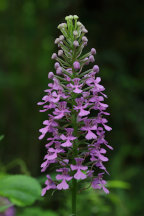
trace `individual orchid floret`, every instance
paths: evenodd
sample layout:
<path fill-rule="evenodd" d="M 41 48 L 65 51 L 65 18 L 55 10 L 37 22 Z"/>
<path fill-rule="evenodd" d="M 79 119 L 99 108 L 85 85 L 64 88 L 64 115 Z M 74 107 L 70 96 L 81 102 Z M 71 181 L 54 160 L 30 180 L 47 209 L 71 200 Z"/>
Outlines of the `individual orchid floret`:
<path fill-rule="evenodd" d="M 83 85 L 84 84 L 79 84 L 80 80 L 79 78 L 75 78 L 74 80 L 73 78 L 73 83 L 75 84 L 70 83 L 70 87 L 72 88 L 74 93 L 78 93 L 76 94 L 82 93 L 82 89 L 81 89 Z"/>
<path fill-rule="evenodd" d="M 56 186 L 52 179 L 51 179 L 50 175 L 46 175 L 47 179 L 45 182 L 46 187 L 42 189 L 42 194 L 40 195 L 44 196 L 47 190 L 54 189 L 56 189 Z"/>
<path fill-rule="evenodd" d="M 45 157 L 44 159 L 46 159 L 50 161 L 56 159 L 58 154 L 58 153 L 63 152 L 64 152 L 60 147 L 60 142 L 56 141 L 58 142 L 54 142 L 58 145 L 57 146 L 59 145 L 59 149 L 58 147 L 56 148 L 50 148 L 48 149 L 48 153 Z"/>
<path fill-rule="evenodd" d="M 43 124 L 46 125 L 45 127 L 40 129 L 39 132 L 43 133 L 39 136 L 40 141 L 42 139 L 43 139 L 47 132 L 51 132 L 53 128 L 58 126 L 57 122 L 55 122 L 53 117 L 51 116 L 52 117 L 48 120 L 43 121 Z"/>
<path fill-rule="evenodd" d="M 62 180 L 62 182 L 61 183 L 57 185 L 57 189 L 59 190 L 63 190 L 61 189 L 65 190 L 69 188 L 69 184 L 68 186 L 67 181 L 69 181 L 73 178 L 72 177 L 68 175 L 69 169 L 64 167 L 64 168 L 59 169 L 55 170 L 58 172 L 62 172 L 62 174 L 58 174 L 56 177 L 57 180 Z"/>
<path fill-rule="evenodd" d="M 94 92 L 100 92 L 105 90 L 105 89 L 102 85 L 98 84 L 101 82 L 101 78 L 99 77 L 95 78 L 97 79 L 93 78 L 88 78 L 86 82 L 88 86 L 92 86 L 93 87 L 92 90 Z"/>
<path fill-rule="evenodd" d="M 88 167 L 87 166 L 83 166 L 82 163 L 84 160 L 83 158 L 75 158 L 76 164 L 77 165 L 71 165 L 71 168 L 74 172 L 74 170 L 78 171 L 74 174 L 74 178 L 79 180 L 82 179 L 82 180 L 86 178 L 86 174 L 85 174 L 81 171 L 84 171 L 88 169 Z"/>
<path fill-rule="evenodd" d="M 92 132 L 93 130 L 96 131 L 97 127 L 96 122 L 95 124 L 93 119 L 86 119 L 84 120 L 85 126 L 81 127 L 81 128 L 82 131 L 86 131 L 87 133 L 85 137 L 87 140 L 96 139 L 97 138 L 96 134 Z"/>
<path fill-rule="evenodd" d="M 91 113 L 89 112 L 91 111 L 88 111 L 84 110 L 88 107 L 89 103 L 85 101 L 83 97 L 79 98 L 76 98 L 75 100 L 77 104 L 77 106 L 74 105 L 74 109 L 78 111 L 79 109 L 80 113 L 79 111 L 78 116 L 83 117 L 81 116 L 86 116 Z"/>
<path fill-rule="evenodd" d="M 76 139 L 77 138 L 72 135 L 72 134 L 74 130 L 73 128 L 65 128 L 66 132 L 67 132 L 66 136 L 63 134 L 60 136 L 61 140 L 66 141 L 60 145 L 64 147 L 68 147 L 72 146 L 72 141 Z"/>
<path fill-rule="evenodd" d="M 102 179 L 104 173 L 100 173 L 99 175 L 98 173 L 98 177 L 93 179 L 92 186 L 94 189 L 101 189 L 102 188 L 107 195 L 109 192 L 109 190 L 105 187 L 106 183 L 106 181 Z"/>
<path fill-rule="evenodd" d="M 58 79 L 54 77 L 53 79 L 53 83 L 49 83 L 48 85 L 52 90 L 56 90 L 63 89 L 61 85 L 60 84 L 59 80 Z"/>
<path fill-rule="evenodd" d="M 61 102 L 59 102 L 58 106 L 53 113 L 55 115 L 54 118 L 54 119 L 58 119 L 57 120 L 62 118 L 67 114 L 71 112 L 67 109 L 67 102 L 63 101 Z"/>

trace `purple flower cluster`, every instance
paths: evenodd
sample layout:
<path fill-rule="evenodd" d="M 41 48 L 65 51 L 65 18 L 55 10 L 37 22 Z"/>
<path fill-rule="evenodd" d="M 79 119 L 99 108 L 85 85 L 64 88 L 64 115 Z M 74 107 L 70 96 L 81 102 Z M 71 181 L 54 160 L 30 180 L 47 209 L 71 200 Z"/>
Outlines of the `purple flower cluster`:
<path fill-rule="evenodd" d="M 54 53 L 51 58 L 56 60 L 54 72 L 49 72 L 48 77 L 51 81 L 48 85 L 48 89 L 45 90 L 45 95 L 38 104 L 44 106 L 39 112 L 48 112 L 48 119 L 43 122 L 44 127 L 39 130 L 41 134 L 40 133 L 39 140 L 44 138 L 48 141 L 45 146 L 47 151 L 41 167 L 43 173 L 52 164 L 56 164 L 56 177 L 52 179 L 48 174 L 45 184 L 46 185 L 42 192 L 42 196 L 47 192 L 45 191 L 52 189 L 65 190 L 69 188 L 69 183 L 73 178 L 82 181 L 85 179 L 91 183 L 92 188 L 97 189 L 103 189 L 105 193 L 109 193 L 108 189 L 105 187 L 106 182 L 103 178 L 104 173 L 108 173 L 104 164 L 109 159 L 105 156 L 107 148 L 112 150 L 112 148 L 105 139 L 105 131 L 109 131 L 112 129 L 107 124 L 106 116 L 110 115 L 106 110 L 108 105 L 104 103 L 104 98 L 108 97 L 103 93 L 105 89 L 100 83 L 102 79 L 98 76 L 99 70 L 98 65 L 94 65 L 92 69 L 84 70 L 90 63 L 95 61 L 94 55 L 96 54 L 96 50 L 92 47 L 91 51 L 84 55 L 82 55 L 82 50 L 87 44 L 88 40 L 86 36 L 84 36 L 87 32 L 86 27 L 78 21 L 78 17 L 76 15 L 66 17 L 67 23 L 63 23 L 58 26 L 62 33 L 55 41 L 59 48 L 58 55 Z"/>

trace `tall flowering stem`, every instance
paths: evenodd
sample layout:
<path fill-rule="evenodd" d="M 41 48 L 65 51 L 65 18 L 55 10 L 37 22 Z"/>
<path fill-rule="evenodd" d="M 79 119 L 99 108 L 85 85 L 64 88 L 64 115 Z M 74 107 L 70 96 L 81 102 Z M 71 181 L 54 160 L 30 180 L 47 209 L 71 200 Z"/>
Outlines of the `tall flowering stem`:
<path fill-rule="evenodd" d="M 41 165 L 41 171 L 44 172 L 52 165 L 55 169 L 56 176 L 52 178 L 48 173 L 46 176 L 45 186 L 42 191 L 42 197 L 46 192 L 48 190 L 66 190 L 70 188 L 72 191 L 72 215 L 76 216 L 76 195 L 78 190 L 86 182 L 90 182 L 91 187 L 94 189 L 103 189 L 104 193 L 109 193 L 109 191 L 106 187 L 106 182 L 103 178 L 103 175 L 108 172 L 104 164 L 109 159 L 105 156 L 107 148 L 112 150 L 112 148 L 105 139 L 105 131 L 109 131 L 112 129 L 107 124 L 107 119 L 103 116 L 107 116 L 110 114 L 106 110 L 108 106 L 103 99 L 108 97 L 103 93 L 105 89 L 100 83 L 102 79 L 98 76 L 99 70 L 98 65 L 94 65 L 91 69 L 85 69 L 90 64 L 95 62 L 94 54 L 95 55 L 97 51 L 93 48 L 87 53 L 83 55 L 82 53 L 85 46 L 87 46 L 88 40 L 85 34 L 88 32 L 82 23 L 78 22 L 78 16 L 74 15 L 66 16 L 66 23 L 62 23 L 58 27 L 62 34 L 55 40 L 55 44 L 57 44 L 59 49 L 57 54 L 55 53 L 52 54 L 52 59 L 56 61 L 54 65 L 54 72 L 49 72 L 48 77 L 51 81 L 48 85 L 48 89 L 45 90 L 45 94 L 41 101 L 37 104 L 41 106 L 40 112 L 48 112 L 48 119 L 43 122 L 44 127 L 39 130 L 41 134 L 39 137 L 40 140 L 44 138 L 47 140 L 46 146 L 46 154 L 44 158 L 44 162 Z"/>

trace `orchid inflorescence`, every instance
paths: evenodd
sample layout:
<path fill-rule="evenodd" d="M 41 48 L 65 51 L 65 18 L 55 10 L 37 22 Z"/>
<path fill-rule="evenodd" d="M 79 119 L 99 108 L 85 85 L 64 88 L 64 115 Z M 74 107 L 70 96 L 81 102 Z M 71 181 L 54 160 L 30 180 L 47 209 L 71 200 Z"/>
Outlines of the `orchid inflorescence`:
<path fill-rule="evenodd" d="M 105 187 L 106 182 L 103 178 L 104 173 L 108 173 L 103 163 L 109 160 L 105 155 L 106 151 L 104 147 L 111 149 L 112 148 L 105 139 L 105 131 L 109 131 L 112 129 L 107 124 L 107 119 L 102 116 L 107 116 L 110 114 L 106 110 L 108 105 L 104 103 L 104 98 L 108 97 L 102 92 L 106 89 L 100 84 L 101 78 L 97 76 L 99 69 L 98 65 L 94 65 L 92 69 L 84 70 L 86 66 L 95 61 L 94 55 L 96 54 L 96 50 L 92 47 L 91 51 L 82 56 L 82 52 L 88 41 L 87 37 L 84 35 L 88 32 L 82 23 L 78 21 L 78 16 L 74 15 L 75 16 L 70 15 L 65 18 L 66 22 L 59 25 L 58 28 L 62 33 L 55 41 L 59 48 L 58 54 L 54 53 L 53 52 L 52 59 L 56 60 L 54 67 L 56 72 L 49 72 L 48 77 L 51 81 L 48 85 L 48 89 L 44 90 L 46 94 L 38 104 L 44 106 L 39 112 L 44 112 L 48 111 L 48 119 L 43 122 L 44 127 L 39 130 L 42 134 L 38 137 L 41 141 L 46 135 L 48 135 L 46 147 L 47 152 L 44 158 L 44 162 L 41 164 L 42 172 L 46 171 L 50 165 L 56 165 L 56 172 L 57 174 L 54 180 L 50 175 L 47 175 L 47 179 L 45 182 L 45 188 L 41 191 L 43 196 L 47 190 L 52 189 L 65 190 L 69 188 L 71 184 L 71 180 L 75 179 L 82 183 L 84 179 L 90 182 L 91 187 L 95 189 L 103 189 L 105 193 L 109 193 L 108 189 Z"/>

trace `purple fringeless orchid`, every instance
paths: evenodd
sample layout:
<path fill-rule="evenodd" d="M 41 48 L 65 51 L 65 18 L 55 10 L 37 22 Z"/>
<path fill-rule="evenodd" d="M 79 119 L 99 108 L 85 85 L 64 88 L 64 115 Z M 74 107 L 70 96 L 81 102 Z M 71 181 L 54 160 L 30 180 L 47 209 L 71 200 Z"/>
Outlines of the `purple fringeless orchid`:
<path fill-rule="evenodd" d="M 43 196 L 49 189 L 66 190 L 72 186 L 72 190 L 76 192 L 76 185 L 86 182 L 90 182 L 92 187 L 97 190 L 102 189 L 105 193 L 109 193 L 108 189 L 106 189 L 106 182 L 103 178 L 104 173 L 108 173 L 104 164 L 108 159 L 105 155 L 107 151 L 105 148 L 109 149 L 113 149 L 105 139 L 105 131 L 109 131 L 112 129 L 107 124 L 108 121 L 106 117 L 110 114 L 106 110 L 108 106 L 103 100 L 108 97 L 104 92 L 105 89 L 101 83 L 101 78 L 97 75 L 99 72 L 99 66 L 95 65 L 88 69 L 86 68 L 95 61 L 94 55 L 96 54 L 96 50 L 93 48 L 87 53 L 83 55 L 82 52 L 88 41 L 87 37 L 84 35 L 88 32 L 82 23 L 78 22 L 78 16 L 74 15 L 74 16 L 71 15 L 66 18 L 66 23 L 62 23 L 58 27 L 62 34 L 55 41 L 59 49 L 58 54 L 54 53 L 52 55 L 52 59 L 56 61 L 54 65 L 54 72 L 49 72 L 48 77 L 51 82 L 48 85 L 48 89 L 44 90 L 45 94 L 41 101 L 37 104 L 44 107 L 39 112 L 48 112 L 48 118 L 43 123 L 44 127 L 39 130 L 41 134 L 38 139 L 47 138 L 46 149 L 46 154 L 44 158 L 44 161 L 41 166 L 42 172 L 46 171 L 49 172 L 48 168 L 52 164 L 56 165 L 55 173 L 61 173 L 52 178 L 50 175 L 46 175 L 47 179 L 45 183 L 46 185 L 42 192 Z M 73 207 L 73 213 L 75 213 L 75 207 Z M 73 191 L 73 193 L 73 198 L 75 195 Z"/>

